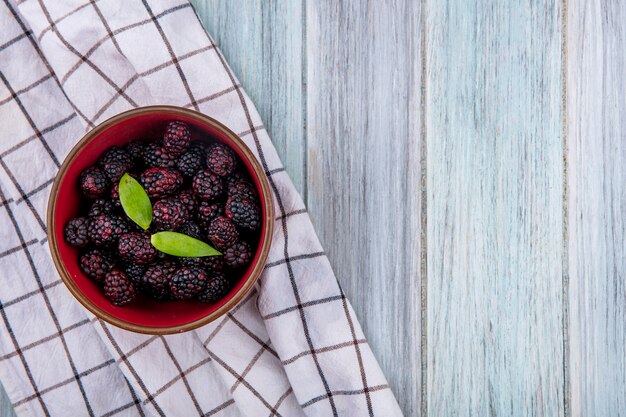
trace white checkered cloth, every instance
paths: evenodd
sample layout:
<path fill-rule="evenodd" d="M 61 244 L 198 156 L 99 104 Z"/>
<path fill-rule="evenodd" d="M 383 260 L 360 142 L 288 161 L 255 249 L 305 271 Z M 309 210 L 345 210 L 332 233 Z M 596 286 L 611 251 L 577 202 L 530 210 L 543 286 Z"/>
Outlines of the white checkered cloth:
<path fill-rule="evenodd" d="M 19 416 L 111 416 L 115 415 L 206 416 L 397 416 L 401 413 L 317 239 L 302 202 L 284 170 L 257 113 L 211 39 L 204 30 L 189 3 L 185 1 L 129 0 L 28 0 L 16 5 L 10 0 L 0 2 L 0 230 L 0 377 Z M 173 104 L 198 110 L 225 123 L 249 145 L 267 172 L 274 194 L 278 217 L 271 251 L 258 289 L 222 320 L 185 334 L 162 337 L 134 334 L 106 324 L 86 312 L 62 285 L 51 260 L 46 241 L 45 210 L 50 187 L 61 161 L 85 131 L 107 118 L 137 105 Z"/>

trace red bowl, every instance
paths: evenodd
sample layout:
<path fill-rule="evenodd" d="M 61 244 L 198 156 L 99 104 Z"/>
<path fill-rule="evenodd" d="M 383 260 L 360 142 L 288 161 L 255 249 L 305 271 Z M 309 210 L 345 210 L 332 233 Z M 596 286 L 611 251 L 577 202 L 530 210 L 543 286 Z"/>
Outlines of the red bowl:
<path fill-rule="evenodd" d="M 274 210 L 269 185 L 266 174 L 250 150 L 237 135 L 216 120 L 197 112 L 173 106 L 151 106 L 133 109 L 110 118 L 86 134 L 74 147 L 64 161 L 53 184 L 49 200 L 47 217 L 48 227 L 48 239 L 53 260 L 60 275 L 68 289 L 83 306 L 98 317 L 112 324 L 130 331 L 149 334 L 169 334 L 187 331 L 211 322 L 234 307 L 253 287 L 263 270 L 271 242 L 274 221 Z M 191 128 L 193 140 L 205 140 L 218 141 L 227 145 L 237 153 L 243 162 L 259 195 L 262 209 L 262 226 L 256 252 L 252 263 L 224 299 L 214 304 L 204 304 L 197 302 L 181 302 L 159 303 L 146 299 L 140 299 L 124 307 L 116 307 L 106 299 L 97 285 L 83 273 L 79 266 L 79 250 L 65 242 L 63 232 L 65 224 L 72 218 L 78 216 L 83 200 L 78 185 L 79 174 L 86 168 L 94 164 L 100 155 L 112 145 L 124 145 L 132 140 L 161 137 L 167 122 L 177 120 L 187 123 Z"/>

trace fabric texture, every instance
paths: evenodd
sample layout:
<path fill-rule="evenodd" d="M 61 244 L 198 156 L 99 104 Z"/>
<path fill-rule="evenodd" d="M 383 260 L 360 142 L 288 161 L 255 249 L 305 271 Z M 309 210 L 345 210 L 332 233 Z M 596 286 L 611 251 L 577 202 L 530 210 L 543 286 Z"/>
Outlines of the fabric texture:
<path fill-rule="evenodd" d="M 402 414 L 322 250 L 302 202 L 285 171 L 255 109 L 187 1 L 26 0 L 16 4 L 11 0 L 0 2 L 0 277 L 0 377 L 19 416 L 194 416 L 394 416 Z M 63 158 L 85 131 L 113 115 L 139 105 L 173 104 L 198 110 L 223 122 L 247 143 L 268 174 L 277 210 L 276 227 L 267 265 L 256 290 L 225 317 L 193 332 L 163 337 L 134 334 L 99 321 L 82 308 L 64 287 L 52 263 L 46 240 L 45 211 L 51 184 Z"/>

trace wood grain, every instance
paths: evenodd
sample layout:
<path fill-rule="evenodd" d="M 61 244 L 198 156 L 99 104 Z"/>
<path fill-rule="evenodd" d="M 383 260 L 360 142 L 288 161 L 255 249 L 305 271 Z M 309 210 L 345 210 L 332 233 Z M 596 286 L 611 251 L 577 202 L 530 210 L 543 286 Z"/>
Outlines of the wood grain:
<path fill-rule="evenodd" d="M 624 79 L 624 70 L 626 66 L 626 10 L 622 1 L 581 1 L 569 3 L 568 24 L 568 109 L 569 213 L 570 341 L 571 403 L 572 416 L 626 416 L 626 209 L 626 83 Z"/>
<path fill-rule="evenodd" d="M 307 2 L 307 87 L 308 209 L 341 284 L 350 298 L 371 345 L 406 415 L 420 415 L 420 190 L 420 128 L 422 115 L 420 109 L 420 74 L 421 50 L 419 2 L 393 0 L 372 2 L 327 0 Z"/>
<path fill-rule="evenodd" d="M 512 5 L 507 2 L 481 1 L 474 3 L 450 0 L 428 2 L 427 35 L 428 63 L 427 67 L 428 215 L 428 333 L 428 416 L 562 416 L 564 401 L 562 309 L 563 250 L 562 207 L 561 22 L 557 3 L 545 0 Z"/>
<path fill-rule="evenodd" d="M 205 27 L 222 51 L 231 67 L 256 106 L 279 154 L 295 186 L 303 196 L 306 192 L 306 148 L 304 122 L 305 100 L 304 93 L 303 40 L 304 19 L 302 2 L 287 0 L 269 1 L 257 0 L 191 0 Z"/>

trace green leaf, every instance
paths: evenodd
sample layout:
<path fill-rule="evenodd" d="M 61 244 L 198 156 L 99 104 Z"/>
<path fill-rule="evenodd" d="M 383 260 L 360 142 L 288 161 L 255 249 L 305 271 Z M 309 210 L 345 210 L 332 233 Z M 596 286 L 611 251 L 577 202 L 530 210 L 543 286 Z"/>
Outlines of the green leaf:
<path fill-rule="evenodd" d="M 127 216 L 143 229 L 147 230 L 151 224 L 152 218 L 152 206 L 149 197 L 139 182 L 137 181 L 126 172 L 121 178 L 119 184 L 119 196 L 121 204 Z"/>
<path fill-rule="evenodd" d="M 202 241 L 181 233 L 165 231 L 156 233 L 151 236 L 151 242 L 154 247 L 160 251 L 170 255 L 181 257 L 201 257 L 221 255 L 221 253 L 206 243 Z"/>

